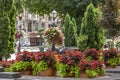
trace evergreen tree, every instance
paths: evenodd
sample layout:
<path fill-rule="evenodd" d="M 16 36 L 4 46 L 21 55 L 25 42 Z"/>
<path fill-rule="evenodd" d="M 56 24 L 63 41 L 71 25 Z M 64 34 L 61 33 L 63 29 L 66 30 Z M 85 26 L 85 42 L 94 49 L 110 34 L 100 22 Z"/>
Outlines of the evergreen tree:
<path fill-rule="evenodd" d="M 95 9 L 96 17 L 97 24 L 96 29 L 96 38 L 97 44 L 96 49 L 98 49 L 99 50 L 104 48 L 104 43 L 105 37 L 103 36 L 105 36 L 104 32 L 105 33 L 103 26 L 102 28 L 101 25 L 98 24 L 98 22 L 102 15 L 102 11 L 98 8 Z"/>
<path fill-rule="evenodd" d="M 11 4 L 11 6 L 12 4 L 11 9 L 9 13 L 10 23 L 10 28 L 11 26 L 10 30 L 11 34 L 10 32 L 10 53 L 13 53 L 15 50 L 15 43 L 14 45 L 15 40 L 16 26 L 16 8 L 14 2 Z M 15 0 L 13 0 L 13 1 L 14 1 Z"/>
<path fill-rule="evenodd" d="M 69 40 L 68 35 L 68 29 L 70 25 L 70 17 L 68 13 L 67 12 L 64 22 L 62 29 L 63 34 L 64 32 L 64 38 L 65 36 L 64 42 L 65 46 L 68 46 L 69 43 L 68 38 Z"/>
<path fill-rule="evenodd" d="M 80 36 L 87 36 L 87 40 L 83 43 L 86 44 L 87 42 L 87 46 L 83 46 L 86 47 L 84 49 L 94 48 L 101 49 L 103 48 L 104 40 L 104 32 L 102 28 L 98 25 L 97 21 L 97 17 L 96 10 L 92 3 L 89 5 L 88 6 L 85 13 L 83 18 L 82 21 L 81 27 Z M 82 46 L 81 43 L 80 45 Z"/>
<path fill-rule="evenodd" d="M 64 44 L 65 42 L 65 46 L 76 46 L 76 42 L 73 29 L 74 26 L 76 30 L 76 27 L 77 29 L 75 19 L 71 20 L 71 19 L 69 15 L 70 14 L 66 14 L 65 20 L 63 26 L 63 28 L 62 29 L 65 37 Z"/>
<path fill-rule="evenodd" d="M 16 16 L 14 16 L 14 15 L 13 6 L 13 0 L 0 0 L 0 4 L 1 2 L 0 7 L 0 18 L 1 16 L 0 21 L 0 25 L 1 23 L 0 28 L 0 46 L 1 44 L 0 49 L 0 57 L 4 57 L 3 56 L 7 58 L 10 57 L 10 52 L 11 54 L 14 50 L 13 46 L 14 48 L 14 39 L 13 39 L 15 35 L 14 36 L 15 32 L 14 33 L 15 29 L 15 20 L 16 22 L 15 18 Z M 14 18 L 13 19 L 13 15 L 14 17 Z"/>

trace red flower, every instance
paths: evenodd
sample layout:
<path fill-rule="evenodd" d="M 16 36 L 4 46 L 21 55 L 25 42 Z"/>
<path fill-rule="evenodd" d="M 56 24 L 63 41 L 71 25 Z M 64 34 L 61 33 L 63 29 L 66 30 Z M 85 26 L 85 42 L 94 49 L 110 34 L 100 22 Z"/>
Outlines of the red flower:
<path fill-rule="evenodd" d="M 80 52 L 76 50 L 66 50 L 61 54 L 59 55 L 58 60 L 59 58 L 59 63 L 61 63 L 71 65 L 77 65 L 80 60 L 84 58 L 83 54 Z"/>

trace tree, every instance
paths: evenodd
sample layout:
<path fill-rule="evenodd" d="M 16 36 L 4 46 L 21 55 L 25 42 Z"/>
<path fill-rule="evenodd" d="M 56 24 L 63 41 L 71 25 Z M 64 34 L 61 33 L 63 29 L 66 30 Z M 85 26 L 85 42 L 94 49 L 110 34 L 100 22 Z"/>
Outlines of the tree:
<path fill-rule="evenodd" d="M 103 17 L 100 23 L 103 25 L 106 30 L 106 34 L 111 37 L 112 37 L 113 41 L 113 43 L 114 43 L 116 36 L 117 38 L 120 34 L 120 18 L 119 14 L 120 6 L 120 0 L 105 0 L 105 4 L 103 5 L 102 5 L 101 9 L 103 13 Z"/>
<path fill-rule="evenodd" d="M 104 33 L 103 28 L 100 27 L 97 22 L 97 18 L 96 9 L 93 5 L 92 3 L 89 5 L 88 6 L 85 13 L 83 18 L 82 21 L 80 34 L 80 38 L 82 35 L 83 37 L 86 36 L 86 38 L 83 38 L 84 39 L 84 44 L 86 44 L 87 42 L 87 45 L 83 47 L 86 47 L 83 49 L 95 48 L 99 49 L 98 50 L 103 48 L 104 42 Z M 81 37 L 81 41 L 82 41 L 82 39 Z M 82 44 L 83 44 L 82 42 L 81 42 Z M 82 46 L 81 44 L 80 45 Z"/>
<path fill-rule="evenodd" d="M 71 18 L 73 19 L 70 21 L 70 24 L 68 30 L 68 42 L 69 40 L 68 46 L 76 46 L 77 43 L 76 42 L 74 34 L 75 34 L 73 30 L 74 27 L 77 31 L 77 28 L 75 18 Z"/>
<path fill-rule="evenodd" d="M 72 21 L 69 14 L 66 14 L 66 15 L 62 29 L 63 32 L 65 37 L 64 44 L 65 42 L 65 46 L 76 46 L 76 42 L 73 30 L 73 27 L 76 27 L 76 24 L 75 19 L 72 19 Z"/>
<path fill-rule="evenodd" d="M 16 18 L 15 14 L 14 10 L 15 12 L 13 0 L 0 0 L 0 4 L 1 2 L 0 7 L 0 18 L 1 16 L 0 21 L 0 25 L 1 23 L 0 28 L 0 46 L 1 44 L 0 49 L 0 57 L 4 57 L 3 56 L 6 58 L 10 57 L 10 52 L 11 54 L 14 50 L 14 38 L 15 34 L 14 36 L 15 32 L 14 33 L 15 29 L 15 22 L 16 22 L 15 18 Z"/>
<path fill-rule="evenodd" d="M 17 17 L 16 11 L 17 13 L 15 5 L 14 0 L 12 1 L 14 2 L 10 5 L 13 5 L 8 8 L 12 7 L 11 8 L 8 14 L 10 16 L 8 16 L 10 20 L 10 48 L 8 49 L 10 49 L 9 53 L 14 53 L 15 51 L 15 41 L 16 27 L 16 15 Z"/>
<path fill-rule="evenodd" d="M 25 7 L 25 2 L 28 0 L 14 0 L 14 3 L 16 10 L 17 15 L 23 12 L 23 11 Z"/>

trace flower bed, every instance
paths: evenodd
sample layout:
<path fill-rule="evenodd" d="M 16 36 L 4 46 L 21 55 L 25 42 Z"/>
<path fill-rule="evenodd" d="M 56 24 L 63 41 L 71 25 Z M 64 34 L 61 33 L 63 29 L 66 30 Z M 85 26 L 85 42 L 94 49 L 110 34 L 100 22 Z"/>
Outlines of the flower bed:
<path fill-rule="evenodd" d="M 61 77 L 66 77 L 73 75 L 71 76 L 78 77 L 82 77 L 81 75 L 84 75 L 82 74 L 87 75 L 83 77 L 95 77 L 102 75 L 104 75 L 106 72 L 104 68 L 103 67 L 104 62 L 98 59 L 97 61 L 95 57 L 95 60 L 94 59 L 94 58 L 90 60 L 86 59 L 85 54 L 80 52 L 76 50 L 66 50 L 65 52 L 58 56 L 58 64 L 57 68 L 59 73 Z M 97 54 L 98 54 L 96 51 L 92 50 L 89 50 L 85 53 L 92 53 L 88 55 L 92 57 L 91 55 L 93 54 L 96 55 L 96 56 L 93 57 L 99 56 Z M 96 54 L 94 53 L 96 52 Z M 70 72 L 70 75 L 69 74 Z"/>
<path fill-rule="evenodd" d="M 9 69 L 7 67 L 6 71 L 12 70 L 13 71 L 20 71 L 29 70 L 27 69 L 32 70 L 32 74 L 34 75 L 45 76 L 55 76 L 57 75 L 61 77 L 82 77 L 82 75 L 86 75 L 86 77 L 96 77 L 102 75 L 106 74 L 105 73 L 105 69 L 103 67 L 104 62 L 98 58 L 99 55 L 98 51 L 97 51 L 93 49 L 94 50 L 88 50 L 86 53 L 86 51 L 82 53 L 82 52 L 75 50 L 66 50 L 62 53 L 60 54 L 56 54 L 58 53 L 50 51 L 40 52 L 29 52 L 27 51 L 21 52 L 16 55 L 16 59 L 14 64 L 11 65 Z M 88 56 L 94 55 L 93 54 L 97 56 L 97 60 L 96 58 L 91 59 L 85 58 L 87 57 L 89 57 L 85 55 L 88 54 L 90 55 Z M 47 71 L 48 71 L 53 74 L 46 75 L 42 75 Z M 56 74 L 56 70 L 57 72 L 59 74 Z M 17 66 L 14 65 L 18 64 L 17 65 Z M 27 67 L 32 67 L 30 68 Z M 20 67 L 17 67 L 18 66 Z"/>
<path fill-rule="evenodd" d="M 13 60 L 8 60 L 10 61 L 0 61 L 0 66 L 7 68 L 11 66 L 14 62 Z"/>
<path fill-rule="evenodd" d="M 81 60 L 79 63 L 80 71 L 81 69 L 81 74 L 83 74 L 83 73 L 87 75 L 87 77 L 96 77 L 101 75 L 105 75 L 106 72 L 104 68 L 103 67 L 104 62 L 99 60 L 93 60 L 89 61 L 85 60 Z"/>
<path fill-rule="evenodd" d="M 73 77 L 79 77 L 80 73 L 80 71 L 79 67 L 77 67 L 78 64 L 80 60 L 84 58 L 84 55 L 80 52 L 76 50 L 65 50 L 65 52 L 64 52 L 60 55 L 58 55 L 58 58 L 57 69 L 61 77 L 66 77 L 73 76 L 71 77 L 75 76 Z"/>
<path fill-rule="evenodd" d="M 111 50 L 107 50 L 103 51 L 104 56 L 104 60 L 106 67 L 116 67 L 118 63 L 119 65 L 120 63 L 120 53 L 115 49 L 109 49 Z"/>

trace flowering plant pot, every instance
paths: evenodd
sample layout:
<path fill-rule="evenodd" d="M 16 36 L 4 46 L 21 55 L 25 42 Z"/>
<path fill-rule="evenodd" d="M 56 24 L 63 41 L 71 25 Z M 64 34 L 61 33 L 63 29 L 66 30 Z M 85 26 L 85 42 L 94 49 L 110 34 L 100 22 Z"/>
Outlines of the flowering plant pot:
<path fill-rule="evenodd" d="M 10 67 L 5 69 L 5 71 L 10 72 L 21 72 L 25 75 L 33 75 L 31 74 L 32 70 L 32 63 L 30 62 L 19 61 L 21 62 L 16 62 L 10 66 Z M 29 74 L 26 74 L 27 73 Z"/>
<path fill-rule="evenodd" d="M 106 72 L 104 68 L 103 67 L 103 63 L 104 65 L 103 61 L 95 60 L 89 61 L 85 60 L 81 60 L 79 64 L 78 65 L 81 71 L 81 73 L 85 73 L 87 76 L 91 78 L 92 77 L 96 77 L 100 75 L 104 75 Z"/>
<path fill-rule="evenodd" d="M 47 68 L 49 69 L 39 71 L 38 74 L 38 76 L 47 77 L 57 76 L 56 75 L 56 69 L 51 67 Z"/>
<path fill-rule="evenodd" d="M 76 50 L 66 50 L 61 54 L 60 54 L 58 58 L 58 62 L 57 69 L 61 77 L 68 77 L 73 76 L 71 77 L 75 76 L 73 77 L 79 77 L 80 71 L 80 70 L 77 66 L 80 60 L 84 58 L 84 55 L 80 52 Z"/>
<path fill-rule="evenodd" d="M 89 76 L 88 75 L 84 73 L 80 73 L 80 78 L 89 78 Z"/>
<path fill-rule="evenodd" d="M 55 27 L 52 27 L 45 30 L 45 37 L 46 37 L 48 42 L 54 44 L 59 45 L 63 45 L 63 34 L 59 29 Z"/>
<path fill-rule="evenodd" d="M 46 51 L 42 53 L 38 53 L 34 56 L 35 60 L 32 64 L 33 70 L 33 75 L 37 75 L 40 71 L 44 71 L 50 68 L 55 68 L 56 60 L 55 61 L 55 56 L 53 56 L 57 53 L 56 52 Z"/>
<path fill-rule="evenodd" d="M 24 70 L 19 72 L 23 73 L 21 74 L 24 75 L 32 75 L 32 70 Z"/>
<path fill-rule="evenodd" d="M 115 49 L 109 49 L 111 50 L 107 50 L 103 51 L 104 57 L 104 61 L 106 66 L 112 66 L 110 67 L 114 66 L 112 67 L 118 66 L 116 65 L 120 63 L 119 58 L 120 60 L 119 52 Z"/>

